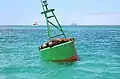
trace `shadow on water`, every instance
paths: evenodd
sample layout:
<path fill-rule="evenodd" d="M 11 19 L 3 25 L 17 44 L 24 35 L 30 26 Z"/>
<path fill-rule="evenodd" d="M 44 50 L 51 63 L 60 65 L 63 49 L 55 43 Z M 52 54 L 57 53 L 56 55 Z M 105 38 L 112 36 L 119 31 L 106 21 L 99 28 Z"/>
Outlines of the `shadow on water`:
<path fill-rule="evenodd" d="M 76 61 L 47 61 L 41 60 L 40 62 L 43 67 L 56 68 L 63 67 L 67 67 L 75 65 L 77 61 L 80 61 L 80 59 Z"/>
<path fill-rule="evenodd" d="M 57 62 L 55 61 L 53 62 L 59 65 L 70 66 L 71 66 L 75 64 L 75 61 L 63 61 Z"/>
<path fill-rule="evenodd" d="M 70 66 L 74 65 L 77 61 L 80 61 L 80 59 L 78 55 L 77 60 L 65 61 L 51 61 L 53 62 L 60 65 Z"/>
<path fill-rule="evenodd" d="M 72 62 L 74 61 L 68 61 L 70 62 L 66 61 L 62 61 L 58 62 L 54 61 L 43 61 L 42 59 L 41 64 L 42 66 L 52 68 L 57 68 L 62 67 L 73 66 L 76 62 L 77 61 Z"/>

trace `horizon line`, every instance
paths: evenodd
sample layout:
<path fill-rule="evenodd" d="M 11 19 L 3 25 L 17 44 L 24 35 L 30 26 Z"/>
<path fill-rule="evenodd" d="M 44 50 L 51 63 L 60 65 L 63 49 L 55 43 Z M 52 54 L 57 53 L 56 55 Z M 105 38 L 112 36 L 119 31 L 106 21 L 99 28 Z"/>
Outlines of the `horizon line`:
<path fill-rule="evenodd" d="M 111 24 L 95 24 L 97 25 L 93 24 L 94 25 L 90 24 L 85 24 L 79 25 L 81 24 L 77 25 L 65 24 L 61 25 L 62 26 L 97 26 L 95 25 L 100 26 L 104 26 L 102 25 L 109 26 L 114 26 Z M 23 24 L 5 24 L 7 25 L 3 24 L 1 25 L 0 26 L 12 26 L 19 25 L 17 26 L 21 25 L 32 26 L 33 26 L 35 25 Z M 46 25 L 42 24 L 44 25 L 37 25 L 40 26 L 48 26 Z M 115 24 L 113 25 L 120 26 L 120 24 Z"/>

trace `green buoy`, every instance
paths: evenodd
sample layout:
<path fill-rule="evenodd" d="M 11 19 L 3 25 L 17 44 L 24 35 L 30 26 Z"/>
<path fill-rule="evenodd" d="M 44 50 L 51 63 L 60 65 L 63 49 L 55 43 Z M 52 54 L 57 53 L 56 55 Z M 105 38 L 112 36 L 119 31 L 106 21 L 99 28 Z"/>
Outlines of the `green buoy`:
<path fill-rule="evenodd" d="M 58 61 L 73 61 L 78 59 L 78 58 L 74 44 L 74 40 L 71 38 L 67 38 L 58 20 L 57 21 L 57 17 L 55 15 L 54 10 L 56 9 L 49 9 L 48 7 L 47 0 L 41 0 L 42 8 L 43 8 L 43 12 L 40 13 L 45 15 L 45 16 L 47 27 L 48 33 L 48 37 L 49 39 L 47 43 L 45 43 L 39 47 L 41 59 L 43 60 Z M 51 27 L 54 27 L 58 29 L 61 33 L 62 34 L 56 34 L 58 35 L 51 36 Z M 50 21 L 50 18 L 54 18 L 54 21 Z M 57 38 L 61 36 L 62 36 L 64 37 L 62 38 Z M 57 24 L 57 25 L 54 23 L 52 22 L 56 22 Z M 51 16 L 50 14 L 51 12 Z M 55 39 L 56 38 L 58 39 Z"/>

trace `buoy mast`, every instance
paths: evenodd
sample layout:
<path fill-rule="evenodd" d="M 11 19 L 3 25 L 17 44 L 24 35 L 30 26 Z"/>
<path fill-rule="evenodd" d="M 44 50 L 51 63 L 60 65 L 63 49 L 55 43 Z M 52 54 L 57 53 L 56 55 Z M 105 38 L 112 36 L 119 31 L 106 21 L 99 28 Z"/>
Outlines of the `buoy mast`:
<path fill-rule="evenodd" d="M 64 36 L 65 39 L 66 37 L 66 36 L 57 18 L 54 12 L 56 10 L 54 9 L 49 9 L 48 7 L 47 0 L 41 0 L 42 8 L 43 8 L 43 12 L 40 13 L 45 15 L 45 17 L 47 26 L 48 34 L 49 41 L 50 40 L 53 38 L 60 36 Z M 53 36 L 51 36 L 51 32 L 50 25 L 52 27 L 53 26 L 58 29 L 61 33 L 57 35 Z M 53 18 L 55 19 L 53 20 L 57 22 L 57 25 L 56 25 L 48 19 Z M 48 15 L 48 13 L 53 13 L 50 15 Z"/>

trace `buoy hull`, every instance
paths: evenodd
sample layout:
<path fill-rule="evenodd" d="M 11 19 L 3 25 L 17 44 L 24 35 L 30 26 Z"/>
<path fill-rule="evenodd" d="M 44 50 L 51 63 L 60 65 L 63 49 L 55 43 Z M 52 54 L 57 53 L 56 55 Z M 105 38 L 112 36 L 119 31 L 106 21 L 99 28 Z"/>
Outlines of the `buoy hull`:
<path fill-rule="evenodd" d="M 78 58 L 78 56 L 77 56 L 74 44 L 74 41 L 71 41 L 64 43 L 51 47 L 45 48 L 40 50 L 40 55 L 42 60 L 47 60 L 50 61 L 48 60 L 53 61 L 66 61 L 77 60 Z"/>

